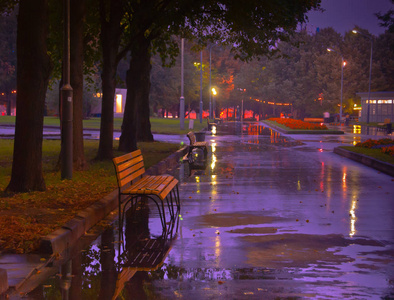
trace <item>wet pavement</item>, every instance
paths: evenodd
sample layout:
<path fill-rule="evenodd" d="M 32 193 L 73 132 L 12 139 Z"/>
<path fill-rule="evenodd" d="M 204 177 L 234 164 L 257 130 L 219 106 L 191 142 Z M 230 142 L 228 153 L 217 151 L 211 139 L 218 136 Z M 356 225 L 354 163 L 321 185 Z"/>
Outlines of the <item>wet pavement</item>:
<path fill-rule="evenodd" d="M 289 299 L 394 299 L 394 182 L 392 177 L 333 153 L 333 147 L 348 145 L 370 138 L 367 134 L 353 133 L 353 128 L 347 126 L 345 135 L 283 135 L 259 123 L 226 123 L 217 129 L 219 135 L 206 135 L 210 150 L 206 161 L 196 160 L 194 164 L 182 163 L 174 175 L 180 179 L 181 210 L 178 214 L 177 225 L 169 237 L 163 238 L 159 216 L 154 205 L 147 203 L 123 224 L 125 234 L 119 239 L 117 214 L 113 214 L 85 236 L 68 255 L 49 263 L 21 290 L 12 294 L 10 298 L 38 299 Z M 185 141 L 181 135 L 178 142 Z"/>

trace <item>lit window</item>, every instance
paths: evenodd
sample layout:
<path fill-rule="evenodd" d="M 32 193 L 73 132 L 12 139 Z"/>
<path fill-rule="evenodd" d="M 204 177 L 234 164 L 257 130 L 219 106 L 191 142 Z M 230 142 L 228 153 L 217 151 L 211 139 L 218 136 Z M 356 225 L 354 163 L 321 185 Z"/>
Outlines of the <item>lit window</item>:
<path fill-rule="evenodd" d="M 120 94 L 116 94 L 116 113 L 122 113 L 122 95 Z"/>

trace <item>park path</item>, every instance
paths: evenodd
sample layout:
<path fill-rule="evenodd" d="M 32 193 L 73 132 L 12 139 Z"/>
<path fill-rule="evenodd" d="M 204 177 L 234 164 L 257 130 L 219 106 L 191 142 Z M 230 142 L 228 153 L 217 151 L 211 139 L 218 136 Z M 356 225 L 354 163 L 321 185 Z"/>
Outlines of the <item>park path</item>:
<path fill-rule="evenodd" d="M 333 153 L 333 147 L 349 144 L 367 137 L 350 133 L 343 135 L 283 135 L 260 123 L 226 123 L 218 128 L 218 136 L 206 135 L 210 151 L 205 165 L 182 163 L 175 174 L 179 179 L 182 204 L 176 238 L 168 240 L 158 270 L 119 269 L 119 258 L 123 256 L 133 257 L 134 240 L 152 240 L 161 234 L 160 220 L 154 206 L 148 206 L 140 210 L 132 223 L 126 225 L 126 252 L 118 251 L 117 225 L 106 227 L 106 231 L 56 272 L 72 269 L 73 277 L 61 280 L 54 274 L 28 295 L 37 300 L 44 294 L 65 292 L 69 295 L 79 295 L 82 300 L 89 294 L 98 299 L 120 294 L 127 299 L 275 299 L 292 298 L 332 299 L 377 299 L 394 297 L 394 197 L 393 178 L 368 167 Z"/>

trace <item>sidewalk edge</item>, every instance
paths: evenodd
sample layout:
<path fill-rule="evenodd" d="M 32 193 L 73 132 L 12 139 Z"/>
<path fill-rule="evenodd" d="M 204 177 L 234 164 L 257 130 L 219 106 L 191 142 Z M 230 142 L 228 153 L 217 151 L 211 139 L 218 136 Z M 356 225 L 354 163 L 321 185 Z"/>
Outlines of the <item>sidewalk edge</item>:
<path fill-rule="evenodd" d="M 344 149 L 340 147 L 336 147 L 333 151 L 335 153 L 342 156 L 355 161 L 363 164 L 367 166 L 375 169 L 391 176 L 394 177 L 394 168 L 391 164 L 383 162 L 362 154 L 357 153 Z"/>

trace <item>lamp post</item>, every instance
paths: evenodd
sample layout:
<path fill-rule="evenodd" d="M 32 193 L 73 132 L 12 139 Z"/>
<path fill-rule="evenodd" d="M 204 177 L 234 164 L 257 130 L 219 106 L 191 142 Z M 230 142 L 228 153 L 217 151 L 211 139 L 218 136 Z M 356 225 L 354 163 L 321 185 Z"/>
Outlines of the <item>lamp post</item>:
<path fill-rule="evenodd" d="M 185 112 L 184 92 L 184 38 L 181 38 L 181 87 L 180 106 L 180 129 L 183 130 L 184 130 Z"/>
<path fill-rule="evenodd" d="M 203 91 L 202 89 L 203 71 L 203 60 L 202 62 L 203 54 L 201 50 L 200 55 L 200 106 L 199 108 L 200 112 L 199 119 L 201 124 L 202 122 L 203 106 L 202 95 Z"/>
<path fill-rule="evenodd" d="M 367 105 L 367 124 L 369 124 L 370 108 L 370 103 L 371 97 L 370 99 L 371 85 L 371 78 L 372 66 L 373 48 L 373 39 L 371 35 L 368 35 L 356 30 L 352 30 L 352 32 L 356 34 L 360 34 L 365 37 L 369 39 L 371 43 L 370 58 L 369 78 L 369 80 L 368 96 Z"/>
<path fill-rule="evenodd" d="M 212 87 L 211 89 L 211 50 L 212 46 L 210 46 L 209 53 L 210 57 L 209 55 L 209 90 L 211 91 Z M 209 93 L 209 119 L 213 119 L 212 116 L 212 103 L 211 98 L 212 100 L 212 95 L 213 94 Z"/>
<path fill-rule="evenodd" d="M 215 98 L 214 96 L 218 95 L 217 94 L 217 90 L 215 88 L 211 88 L 211 91 L 213 96 L 213 116 L 215 119 Z"/>
<path fill-rule="evenodd" d="M 72 179 L 73 173 L 73 90 L 70 84 L 70 0 L 63 0 L 64 10 L 64 28 L 63 73 L 63 84 L 61 90 L 61 121 L 62 125 L 61 132 L 61 179 Z"/>
<path fill-rule="evenodd" d="M 340 107 L 340 123 L 342 119 L 342 112 L 343 94 L 343 68 L 345 64 L 344 59 L 341 53 L 338 52 L 330 48 L 327 48 L 327 51 L 330 52 L 334 52 L 338 53 L 341 57 L 341 90 Z"/>

